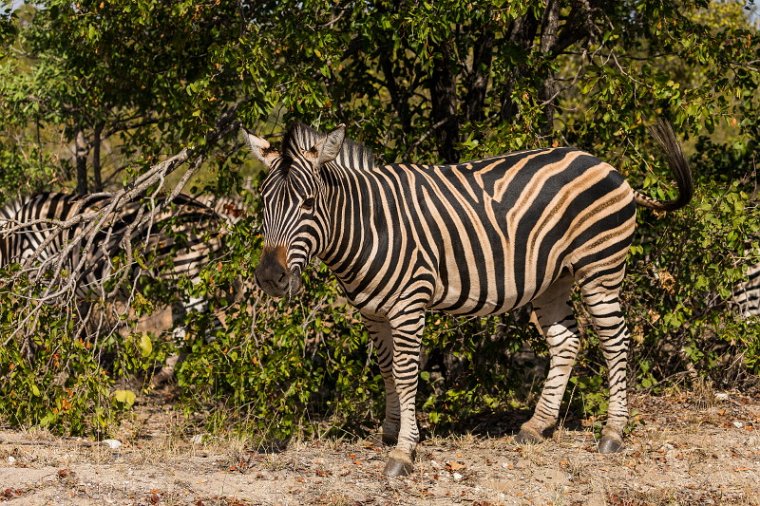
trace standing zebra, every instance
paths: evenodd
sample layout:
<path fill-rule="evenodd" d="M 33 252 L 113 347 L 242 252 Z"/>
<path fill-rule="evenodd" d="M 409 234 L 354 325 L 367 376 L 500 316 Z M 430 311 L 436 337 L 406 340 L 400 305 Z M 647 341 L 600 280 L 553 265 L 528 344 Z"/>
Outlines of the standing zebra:
<path fill-rule="evenodd" d="M 142 202 L 129 202 L 113 216 L 108 218 L 89 246 L 86 238 L 79 237 L 86 222 L 74 223 L 67 227 L 60 227 L 61 222 L 72 221 L 100 211 L 110 202 L 110 194 L 74 195 L 59 193 L 39 193 L 8 205 L 0 210 L 0 269 L 12 262 L 28 263 L 32 260 L 46 270 L 54 269 L 61 260 L 67 271 L 77 276 L 75 289 L 78 300 L 83 301 L 92 296 L 105 294 L 104 283 L 121 276 L 133 280 L 144 274 L 154 278 L 171 279 L 184 275 L 196 281 L 202 268 L 222 251 L 224 220 L 215 211 L 188 196 L 180 195 L 171 204 L 159 199 L 159 206 L 152 218 Z M 150 266 L 143 262 L 137 262 L 122 268 L 113 260 L 127 248 L 140 249 L 142 254 L 152 260 Z M 70 247 L 69 253 L 58 259 Z"/>
<path fill-rule="evenodd" d="M 338 278 L 349 300 L 360 311 L 376 347 L 386 392 L 386 411 L 382 428 L 384 442 L 397 445 L 386 462 L 386 477 L 410 473 L 419 436 L 415 416 L 415 399 L 425 310 L 434 309 L 458 315 L 485 315 L 502 313 L 530 303 L 551 351 L 550 370 L 533 417 L 523 425 L 516 439 L 519 443 L 540 441 L 557 420 L 560 404 L 581 341 L 570 303 L 571 288 L 576 283 L 598 334 L 609 372 L 610 397 L 608 418 L 598 447 L 601 453 L 617 452 L 622 446 L 622 433 L 628 419 L 626 380 L 626 363 L 629 337 L 619 300 L 627 253 L 634 233 L 636 204 L 666 212 L 686 206 L 693 193 L 692 175 L 670 125 L 661 122 L 652 132 L 663 148 L 678 184 L 679 196 L 672 202 L 658 202 L 634 191 L 612 166 L 576 148 L 552 148 L 524 151 L 456 165 L 430 166 L 402 163 L 378 166 L 370 151 L 346 138 L 343 125 L 326 136 L 298 123 L 289 129 L 279 152 L 265 140 L 244 132 L 251 150 L 270 170 L 262 184 L 264 248 L 254 276 L 264 291 L 273 296 L 293 295 L 302 289 L 301 273 L 313 255 L 321 259 Z"/>

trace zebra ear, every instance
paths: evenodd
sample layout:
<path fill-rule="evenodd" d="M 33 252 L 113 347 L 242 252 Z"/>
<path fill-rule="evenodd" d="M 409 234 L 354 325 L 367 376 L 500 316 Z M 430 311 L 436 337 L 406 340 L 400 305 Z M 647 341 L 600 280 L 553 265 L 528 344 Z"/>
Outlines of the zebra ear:
<path fill-rule="evenodd" d="M 280 156 L 279 152 L 274 148 L 271 147 L 269 142 L 262 138 L 256 136 L 252 134 L 244 128 L 241 129 L 246 142 L 253 153 L 265 166 L 268 169 L 276 158 Z"/>
<path fill-rule="evenodd" d="M 345 136 L 345 124 L 340 124 L 338 128 L 328 134 L 314 145 L 310 151 L 316 154 L 316 168 L 320 167 L 324 164 L 334 160 L 338 155 L 342 147 Z"/>

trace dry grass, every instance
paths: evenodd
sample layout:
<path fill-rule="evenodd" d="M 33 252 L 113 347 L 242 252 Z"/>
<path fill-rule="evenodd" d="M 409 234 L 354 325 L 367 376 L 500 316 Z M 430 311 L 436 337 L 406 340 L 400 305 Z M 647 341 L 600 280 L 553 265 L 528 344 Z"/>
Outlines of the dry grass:
<path fill-rule="evenodd" d="M 419 448 L 415 474 L 407 478 L 388 482 L 382 477 L 385 451 L 373 438 L 356 440 L 320 438 L 295 442 L 280 453 L 264 453 L 252 447 L 250 438 L 219 435 L 195 439 L 183 417 L 167 408 L 144 408 L 125 424 L 119 438 L 124 445 L 115 450 L 93 441 L 56 438 L 43 431 L 0 431 L 0 500 L 16 504 L 86 504 L 321 505 L 465 504 L 482 506 L 507 504 L 578 505 L 663 505 L 729 504 L 760 505 L 760 399 L 731 393 L 706 405 L 689 394 L 681 393 L 662 398 L 636 397 L 632 402 L 641 415 L 621 454 L 606 456 L 596 454 L 593 436 L 589 431 L 559 429 L 550 440 L 534 446 L 515 446 L 511 436 L 483 437 L 467 434 L 428 438 Z"/>

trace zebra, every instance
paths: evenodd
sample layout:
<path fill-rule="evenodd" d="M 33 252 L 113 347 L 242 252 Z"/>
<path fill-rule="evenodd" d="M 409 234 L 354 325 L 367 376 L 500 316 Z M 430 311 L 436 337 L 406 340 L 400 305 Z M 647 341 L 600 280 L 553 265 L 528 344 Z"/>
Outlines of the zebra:
<path fill-rule="evenodd" d="M 749 267 L 747 274 L 746 279 L 735 286 L 730 300 L 730 304 L 737 309 L 738 313 L 744 318 L 748 318 L 760 316 L 760 263 Z"/>
<path fill-rule="evenodd" d="M 79 302 L 85 303 L 94 296 L 105 296 L 105 282 L 124 279 L 139 280 L 144 274 L 153 279 L 174 280 L 183 275 L 197 283 L 202 268 L 213 258 L 217 258 L 224 249 L 223 232 L 226 220 L 209 207 L 189 196 L 181 194 L 170 204 L 162 198 L 157 199 L 158 208 L 152 218 L 146 215 L 145 205 L 139 201 L 129 202 L 105 223 L 89 247 L 78 234 L 83 231 L 82 222 L 61 228 L 60 223 L 74 220 L 102 210 L 111 200 L 111 194 L 77 195 L 53 192 L 43 192 L 13 202 L 0 209 L 0 269 L 13 262 L 28 263 L 33 260 L 44 268 L 53 266 L 49 262 L 70 248 L 70 252 L 63 260 L 67 269 L 77 275 L 75 293 Z M 123 270 L 115 263 L 115 258 L 121 254 L 124 248 L 140 249 L 148 257 L 152 257 L 151 265 L 138 261 Z M 183 308 L 172 312 L 176 315 L 191 310 L 204 310 L 203 305 L 193 298 L 182 302 Z"/>
<path fill-rule="evenodd" d="M 686 206 L 693 194 L 692 175 L 670 124 L 661 121 L 651 130 L 676 178 L 679 192 L 676 200 L 660 202 L 635 191 L 612 166 L 577 148 L 563 147 L 527 150 L 454 165 L 379 164 L 370 150 L 346 138 L 344 125 L 325 135 L 299 122 L 288 129 L 280 150 L 244 129 L 247 145 L 269 171 L 259 188 L 263 206 L 263 249 L 254 276 L 258 285 L 271 297 L 292 296 L 302 289 L 301 273 L 312 257 L 318 257 L 335 274 L 349 301 L 358 309 L 373 341 L 386 391 L 385 417 L 382 426 L 382 442 L 396 446 L 389 453 L 383 473 L 389 478 L 411 473 L 419 436 L 415 408 L 424 313 L 430 309 L 458 315 L 496 315 L 530 303 L 550 351 L 550 369 L 533 416 L 523 424 L 515 439 L 519 443 L 539 442 L 555 424 L 572 366 L 580 347 L 579 331 L 570 302 L 571 289 L 577 284 L 598 336 L 608 368 L 610 395 L 608 418 L 597 448 L 602 454 L 620 451 L 623 431 L 628 421 L 626 374 L 629 337 L 619 299 L 627 253 L 634 233 L 636 205 L 667 212 Z"/>

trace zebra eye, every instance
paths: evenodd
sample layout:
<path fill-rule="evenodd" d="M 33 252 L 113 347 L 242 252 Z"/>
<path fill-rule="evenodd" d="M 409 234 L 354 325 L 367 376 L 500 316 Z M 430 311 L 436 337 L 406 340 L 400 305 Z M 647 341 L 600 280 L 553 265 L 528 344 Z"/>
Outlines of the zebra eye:
<path fill-rule="evenodd" d="M 302 203 L 300 208 L 306 211 L 311 211 L 313 208 L 315 199 L 312 197 L 307 197 Z"/>

